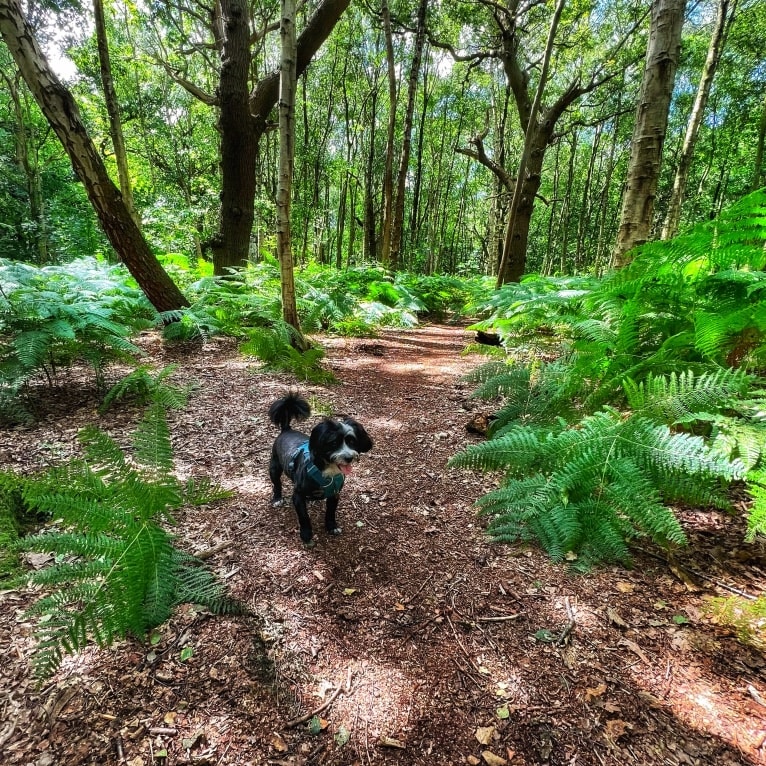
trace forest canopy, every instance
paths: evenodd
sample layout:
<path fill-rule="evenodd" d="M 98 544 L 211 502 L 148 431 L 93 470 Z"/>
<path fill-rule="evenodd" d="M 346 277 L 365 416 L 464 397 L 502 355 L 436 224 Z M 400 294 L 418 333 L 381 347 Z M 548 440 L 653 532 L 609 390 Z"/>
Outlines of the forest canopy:
<path fill-rule="evenodd" d="M 620 218 L 652 17 L 644 3 L 615 0 L 599 4 L 563 3 L 558 19 L 551 4 L 468 2 L 442 3 L 386 1 L 379 6 L 326 0 L 302 5 L 297 21 L 298 51 L 291 245 L 298 265 L 312 261 L 341 267 L 376 263 L 417 273 L 498 274 L 521 157 L 530 150 L 519 188 L 515 238 L 524 239 L 522 273 L 560 274 L 599 273 L 610 266 Z M 275 83 L 279 74 L 279 13 L 275 3 L 223 3 L 210 13 L 193 3 L 123 4 L 27 4 L 14 1 L 6 7 L 23 11 L 55 74 L 72 95 L 92 143 L 154 253 L 217 261 L 216 273 L 275 252 L 278 151 Z M 668 213 L 679 164 L 718 25 L 721 38 L 688 167 L 678 224 L 681 229 L 708 218 L 763 183 L 766 74 L 762 41 L 766 17 L 761 3 L 725 0 L 685 5 L 678 56 L 648 237 L 659 238 Z M 113 250 L 89 204 L 83 170 L 76 171 L 17 69 L 8 47 L 0 47 L 1 111 L 0 256 L 44 265 L 98 253 L 112 259 Z M 226 37 L 223 17 L 244 11 L 246 16 L 242 42 Z M 653 15 L 670 13 L 666 3 L 653 3 Z M 1 23 L 6 43 L 10 39 L 6 9 Z M 547 46 L 550 54 L 546 73 L 541 70 Z"/>

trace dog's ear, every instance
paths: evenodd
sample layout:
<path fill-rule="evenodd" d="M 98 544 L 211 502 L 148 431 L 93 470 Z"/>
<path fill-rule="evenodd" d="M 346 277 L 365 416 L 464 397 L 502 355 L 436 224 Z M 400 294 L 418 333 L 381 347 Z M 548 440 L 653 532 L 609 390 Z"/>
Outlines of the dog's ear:
<path fill-rule="evenodd" d="M 371 438 L 361 424 L 351 418 L 345 418 L 344 422 L 353 429 L 356 441 L 356 450 L 360 453 L 371 451 L 374 445 Z"/>

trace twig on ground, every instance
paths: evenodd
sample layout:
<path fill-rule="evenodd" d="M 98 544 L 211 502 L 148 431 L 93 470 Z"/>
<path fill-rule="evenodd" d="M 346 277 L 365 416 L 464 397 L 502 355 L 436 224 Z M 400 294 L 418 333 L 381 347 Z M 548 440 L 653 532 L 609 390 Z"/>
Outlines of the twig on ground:
<path fill-rule="evenodd" d="M 515 614 L 498 616 L 490 617 L 481 617 L 475 618 L 475 622 L 503 622 L 512 621 L 518 619 L 523 616 L 522 613 L 517 613 Z"/>
<path fill-rule="evenodd" d="M 757 596 L 748 593 L 689 567 L 675 560 L 672 562 L 660 555 L 640 547 L 636 547 L 637 550 L 666 564 L 668 567 L 675 566 L 686 571 L 699 579 L 707 581 L 722 589 L 726 590 L 749 600 L 756 600 Z"/>
<path fill-rule="evenodd" d="M 229 547 L 233 544 L 233 541 L 226 541 L 217 545 L 205 550 L 195 554 L 195 558 L 205 560 L 210 558 L 219 552 Z"/>
<path fill-rule="evenodd" d="M 317 708 L 297 718 L 290 721 L 286 724 L 286 728 L 293 728 L 311 719 L 332 705 L 335 700 L 344 690 L 344 684 L 340 683 L 330 697 L 330 698 Z M 350 670 L 347 679 L 347 683 L 348 689 L 346 693 L 350 693 Z"/>

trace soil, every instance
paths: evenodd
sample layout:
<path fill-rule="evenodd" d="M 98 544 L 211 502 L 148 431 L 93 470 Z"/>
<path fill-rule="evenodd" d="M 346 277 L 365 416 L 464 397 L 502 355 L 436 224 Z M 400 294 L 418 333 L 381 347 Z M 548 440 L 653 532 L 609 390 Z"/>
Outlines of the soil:
<path fill-rule="evenodd" d="M 152 335 L 142 341 L 154 365 L 180 364 L 174 380 L 195 380 L 200 386 L 185 410 L 170 415 L 178 475 L 208 476 L 236 493 L 229 499 L 181 513 L 177 520 L 178 545 L 205 558 L 253 615 L 223 619 L 187 605 L 160 627 L 154 644 L 130 640 L 109 649 L 90 648 L 65 660 L 57 675 L 39 687 L 29 675 L 34 625 L 24 612 L 39 594 L 19 590 L 0 593 L 0 762 L 5 765 L 150 764 L 400 764 L 536 764 L 594 766 L 633 764 L 766 764 L 766 658 L 708 615 L 709 599 L 739 591 L 758 596 L 766 583 L 766 551 L 762 543 L 745 544 L 742 518 L 698 509 L 680 510 L 691 542 L 671 563 L 656 549 L 638 550 L 634 568 L 606 567 L 582 576 L 551 562 L 535 547 L 491 544 L 472 503 L 499 479 L 446 468 L 447 459 L 480 437 L 465 427 L 490 408 L 471 399 L 472 386 L 460 378 L 483 360 L 462 350 L 473 336 L 459 327 L 427 326 L 409 331 L 388 331 L 373 339 L 323 339 L 337 385 L 299 385 L 316 410 L 351 415 L 362 423 L 377 442 L 346 481 L 338 513 L 343 535 L 328 537 L 315 506 L 316 547 L 303 548 L 291 507 L 272 509 L 266 468 L 274 430 L 265 415 L 270 402 L 296 383 L 290 376 L 260 372 L 229 343 L 215 340 L 197 349 L 167 349 Z M 70 372 L 55 389 L 45 388 L 37 402 L 37 425 L 0 432 L 0 463 L 28 472 L 64 460 L 77 450 L 76 433 L 93 421 L 126 445 L 140 411 L 126 406 L 97 414 L 98 400 L 88 379 Z"/>

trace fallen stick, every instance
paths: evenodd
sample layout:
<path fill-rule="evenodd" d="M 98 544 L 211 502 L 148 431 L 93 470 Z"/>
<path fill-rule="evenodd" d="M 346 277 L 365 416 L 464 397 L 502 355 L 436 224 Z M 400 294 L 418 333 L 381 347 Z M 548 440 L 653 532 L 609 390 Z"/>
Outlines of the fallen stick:
<path fill-rule="evenodd" d="M 316 709 L 290 721 L 286 725 L 287 728 L 293 728 L 311 719 L 329 707 L 335 700 L 343 690 L 343 684 L 339 684 L 329 699 L 326 701 Z"/>

